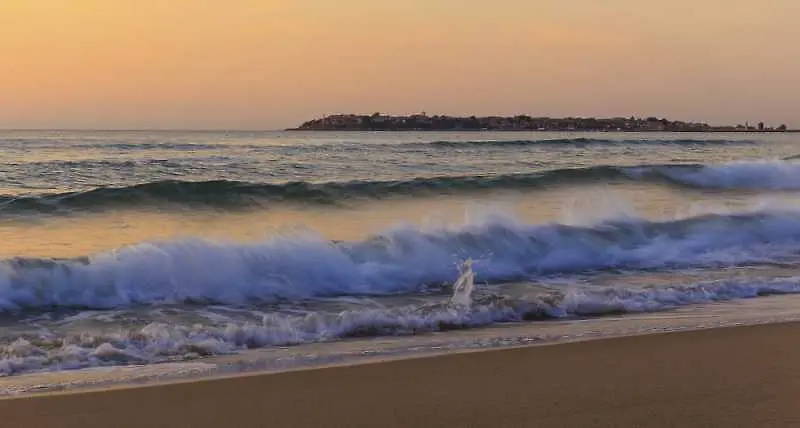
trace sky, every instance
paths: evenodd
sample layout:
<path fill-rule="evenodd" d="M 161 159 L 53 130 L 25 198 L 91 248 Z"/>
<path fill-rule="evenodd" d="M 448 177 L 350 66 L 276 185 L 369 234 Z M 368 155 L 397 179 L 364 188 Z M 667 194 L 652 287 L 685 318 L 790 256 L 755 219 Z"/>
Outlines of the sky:
<path fill-rule="evenodd" d="M 600 116 L 652 116 L 726 124 L 761 121 L 800 127 L 800 49 L 793 47 L 800 38 L 800 0 L 787 0 L 297 0 L 1 0 L 0 15 L 0 128 L 181 129 L 276 129 L 298 125 L 308 119 L 335 113 L 415 113 L 467 115 Z"/>

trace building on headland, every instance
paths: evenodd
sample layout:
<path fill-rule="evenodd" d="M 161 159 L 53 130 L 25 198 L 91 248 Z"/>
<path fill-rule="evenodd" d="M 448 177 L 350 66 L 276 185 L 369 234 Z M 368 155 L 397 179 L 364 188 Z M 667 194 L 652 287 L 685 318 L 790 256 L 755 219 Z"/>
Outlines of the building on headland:
<path fill-rule="evenodd" d="M 339 114 L 331 115 L 305 122 L 295 130 L 362 131 L 445 131 L 450 130 L 471 131 L 592 131 L 651 132 L 788 132 L 786 125 L 782 125 L 776 128 L 770 127 L 760 121 L 756 127 L 749 124 L 728 126 L 712 126 L 706 123 L 677 121 L 654 117 L 640 118 L 635 117 L 591 118 L 570 117 L 564 118 L 534 117 L 524 115 L 510 116 L 462 117 L 439 115 L 431 116 L 424 112 L 405 116 L 388 115 L 377 112 L 370 115 Z"/>
<path fill-rule="evenodd" d="M 646 119 L 645 130 L 650 131 L 666 131 L 669 122 L 664 119 L 659 120 L 659 118 L 651 117 Z"/>

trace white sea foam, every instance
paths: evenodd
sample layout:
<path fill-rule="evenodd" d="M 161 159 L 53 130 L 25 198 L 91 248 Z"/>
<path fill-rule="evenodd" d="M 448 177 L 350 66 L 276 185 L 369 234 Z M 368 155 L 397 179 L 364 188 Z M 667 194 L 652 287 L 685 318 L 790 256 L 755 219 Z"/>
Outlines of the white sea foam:
<path fill-rule="evenodd" d="M 495 282 L 531 278 L 543 274 L 567 274 L 590 270 L 728 266 L 744 263 L 775 262 L 794 257 L 800 247 L 800 214 L 793 212 L 766 212 L 735 215 L 711 215 L 666 222 L 627 219 L 580 227 L 555 224 L 533 225 L 497 220 L 450 230 L 423 231 L 408 226 L 361 242 L 333 243 L 312 235 L 296 235 L 248 245 L 195 239 L 147 243 L 131 246 L 77 260 L 8 260 L 0 265 L 0 308 L 7 310 L 60 307 L 107 308 L 188 302 L 234 304 L 352 295 L 357 296 L 414 293 L 426 287 L 451 283 L 459 277 L 458 264 L 465 259 L 474 258 L 475 282 Z"/>
<path fill-rule="evenodd" d="M 730 189 L 757 189 L 790 190 L 800 189 L 800 163 L 789 161 L 776 161 L 744 161 L 715 165 L 706 165 L 695 168 L 669 167 L 655 168 L 659 174 L 673 181 L 695 187 Z M 636 170 L 640 173 L 653 169 L 649 167 L 643 167 Z"/>
<path fill-rule="evenodd" d="M 690 304 L 756 297 L 760 295 L 800 293 L 800 278 L 777 279 L 740 279 L 658 288 L 653 287 L 585 289 L 571 289 L 560 293 L 535 295 L 519 300 L 495 300 L 487 302 L 475 302 L 470 307 L 445 304 L 348 311 L 337 313 L 310 313 L 303 316 L 272 313 L 265 316 L 260 323 L 230 323 L 226 325 L 181 325 L 153 323 L 141 328 L 124 329 L 121 325 L 117 331 L 94 334 L 61 335 L 45 332 L 35 336 L 20 337 L 11 343 L 0 347 L 0 375 L 10 375 L 37 370 L 69 369 L 126 364 L 135 364 L 194 359 L 202 356 L 233 353 L 244 349 L 325 341 L 358 336 L 405 335 L 456 328 L 477 327 L 502 322 L 566 317 L 576 315 L 599 315 L 613 313 L 636 313 L 658 311 Z"/>
<path fill-rule="evenodd" d="M 473 259 L 469 259 L 463 263 L 460 269 L 461 273 L 460 276 L 453 286 L 453 294 L 450 301 L 453 305 L 464 308 L 470 307 L 472 303 L 472 295 L 474 288 L 474 273 L 472 269 Z"/>

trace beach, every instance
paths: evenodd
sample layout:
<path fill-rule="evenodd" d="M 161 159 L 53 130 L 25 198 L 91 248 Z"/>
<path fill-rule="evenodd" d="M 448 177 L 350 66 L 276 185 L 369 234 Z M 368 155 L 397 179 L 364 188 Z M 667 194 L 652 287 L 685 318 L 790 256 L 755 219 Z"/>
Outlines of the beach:
<path fill-rule="evenodd" d="M 534 1 L 476 2 L 100 1 L 4 0 L 0 2 L 0 52 L 12 60 L 0 75 L 0 316 L 0 428 L 10 427 L 371 427 L 800 427 L 800 120 L 796 112 L 800 63 L 788 42 L 800 1 L 705 5 L 700 2 L 580 2 Z"/>
<path fill-rule="evenodd" d="M 0 142 L 9 154 L 0 200 L 0 408 L 3 426 L 270 427 L 726 426 L 791 426 L 798 389 L 797 344 L 800 298 L 800 167 L 797 134 L 454 132 L 388 132 L 384 133 L 161 131 L 5 131 Z"/>
<path fill-rule="evenodd" d="M 614 427 L 625 426 L 664 427 L 724 426 L 729 427 L 798 426 L 800 418 L 796 405 L 800 384 L 800 346 L 800 324 L 790 323 L 647 335 L 501 350 L 474 352 L 270 374 L 258 374 L 148 386 L 47 394 L 0 400 L 4 426 L 33 427 L 223 427 L 329 427 L 415 426 L 438 427 L 468 426 L 475 427 L 526 426 L 569 427 Z"/>

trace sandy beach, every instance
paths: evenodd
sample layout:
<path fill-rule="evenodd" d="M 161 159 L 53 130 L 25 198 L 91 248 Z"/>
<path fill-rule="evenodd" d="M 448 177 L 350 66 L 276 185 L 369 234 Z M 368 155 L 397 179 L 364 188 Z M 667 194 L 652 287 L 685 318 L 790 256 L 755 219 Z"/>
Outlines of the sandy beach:
<path fill-rule="evenodd" d="M 148 386 L 44 395 L 0 400 L 3 426 L 26 427 L 367 427 L 455 427 L 545 426 L 550 427 L 669 427 L 720 426 L 731 427 L 798 426 L 797 396 L 800 391 L 800 324 L 779 324 L 651 335 L 495 351 L 478 352 L 359 365 Z"/>

